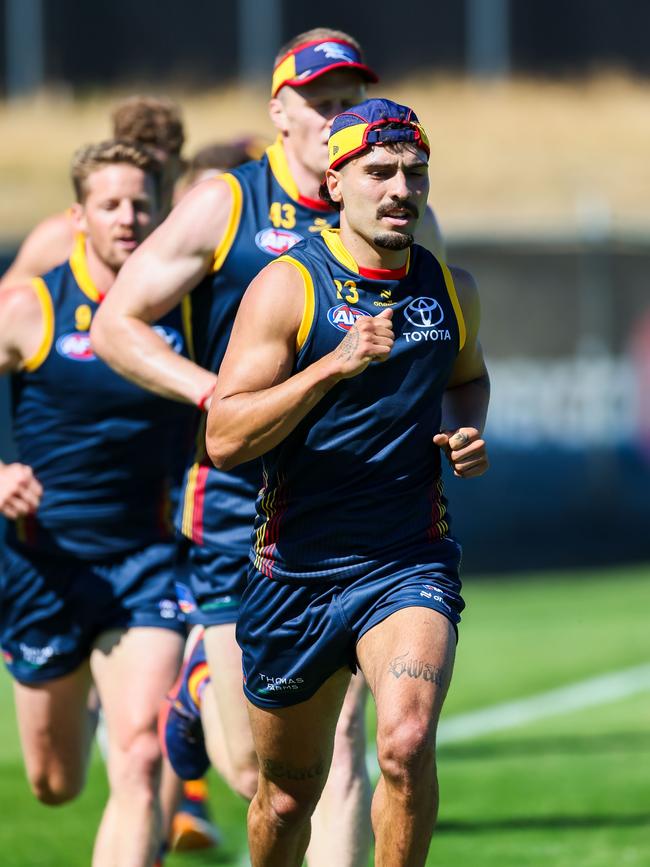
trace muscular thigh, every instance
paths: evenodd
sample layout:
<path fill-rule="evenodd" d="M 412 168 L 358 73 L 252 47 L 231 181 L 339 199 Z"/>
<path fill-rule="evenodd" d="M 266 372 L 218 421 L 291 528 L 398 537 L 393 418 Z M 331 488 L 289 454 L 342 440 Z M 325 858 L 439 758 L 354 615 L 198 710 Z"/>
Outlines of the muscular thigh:
<path fill-rule="evenodd" d="M 77 670 L 68 675 L 35 685 L 24 684 L 16 681 L 14 685 L 14 695 L 19 732 L 26 766 L 30 778 L 45 770 L 49 774 L 55 771 L 60 778 L 78 778 L 84 775 L 90 731 L 89 716 L 87 706 L 91 680 L 87 663 L 83 663 Z"/>
<path fill-rule="evenodd" d="M 435 727 L 451 680 L 456 646 L 456 634 L 451 622 L 437 611 L 421 607 L 412 607 L 398 610 L 364 634 L 357 644 L 358 660 L 377 704 L 378 723 L 389 727 L 397 720 L 404 719 L 411 714 Z"/>
<path fill-rule="evenodd" d="M 220 718 L 230 753 L 238 753 L 243 749 L 253 749 L 245 697 L 243 692 L 242 673 L 242 655 L 235 638 L 235 623 L 207 627 L 204 636 L 204 642 L 211 674 L 211 688 L 215 697 Z"/>
<path fill-rule="evenodd" d="M 113 631 L 102 634 L 96 642 L 91 655 L 91 668 L 98 690 L 111 738 L 130 738 L 134 732 L 151 730 L 155 727 L 159 707 L 177 674 L 182 652 L 182 637 L 174 631 L 166 629 L 141 627 L 122 631 Z"/>

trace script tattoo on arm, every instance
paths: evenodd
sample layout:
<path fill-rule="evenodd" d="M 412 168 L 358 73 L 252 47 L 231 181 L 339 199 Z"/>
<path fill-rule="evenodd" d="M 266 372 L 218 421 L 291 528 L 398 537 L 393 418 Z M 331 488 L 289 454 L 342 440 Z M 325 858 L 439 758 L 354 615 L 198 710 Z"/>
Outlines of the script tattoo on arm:
<path fill-rule="evenodd" d="M 300 767 L 296 767 L 282 761 L 268 758 L 262 758 L 261 763 L 265 776 L 272 779 L 305 780 L 323 776 L 325 769 L 322 761 L 320 760 L 311 765 Z"/>
<path fill-rule="evenodd" d="M 430 663 L 410 657 L 408 652 L 396 657 L 390 661 L 388 670 L 397 680 L 404 675 L 414 679 L 421 679 L 436 685 L 442 687 L 444 683 L 443 670 Z"/>
<path fill-rule="evenodd" d="M 336 350 L 336 357 L 346 361 L 351 358 L 359 343 L 360 337 L 358 330 L 354 327 L 347 332 L 345 337 Z"/>

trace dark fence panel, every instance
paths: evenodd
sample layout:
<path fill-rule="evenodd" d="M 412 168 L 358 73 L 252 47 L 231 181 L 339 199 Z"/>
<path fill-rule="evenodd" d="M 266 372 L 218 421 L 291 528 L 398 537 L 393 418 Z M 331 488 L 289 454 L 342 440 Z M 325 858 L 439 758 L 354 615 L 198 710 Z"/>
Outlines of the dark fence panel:
<path fill-rule="evenodd" d="M 213 85 L 238 77 L 238 5 L 236 0 L 186 0 L 181 6 L 174 0 L 116 0 L 83 4 L 75 0 L 44 0 L 47 80 L 85 86 L 136 82 L 168 85 L 194 83 Z M 588 71 L 606 65 L 649 74 L 650 62 L 646 36 L 650 29 L 650 5 L 629 0 L 531 0 L 527 3 L 510 1 L 511 65 L 515 72 L 554 74 Z M 459 71 L 466 67 L 466 4 L 455 0 L 421 3 L 402 16 L 390 0 L 362 0 L 356 3 L 340 0 L 318 7 L 296 0 L 286 0 L 279 4 L 283 41 L 312 26 L 330 26 L 349 31 L 364 43 L 369 60 L 385 75 L 404 75 L 421 69 Z M 7 0 L 0 0 L 0 86 L 4 86 L 5 69 L 4 20 Z"/>

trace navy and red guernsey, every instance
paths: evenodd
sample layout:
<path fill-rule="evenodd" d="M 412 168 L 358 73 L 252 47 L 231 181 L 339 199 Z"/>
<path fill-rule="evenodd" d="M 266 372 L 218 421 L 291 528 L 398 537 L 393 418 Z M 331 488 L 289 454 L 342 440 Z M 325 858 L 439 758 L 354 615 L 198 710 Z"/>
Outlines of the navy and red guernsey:
<path fill-rule="evenodd" d="M 178 478 L 173 471 L 186 447 L 193 408 L 158 397 L 123 379 L 93 354 L 88 332 L 101 298 L 88 272 L 83 239 L 79 237 L 71 259 L 32 283 L 40 301 L 45 328 L 42 344 L 21 370 L 11 376 L 13 429 L 19 461 L 31 467 L 44 489 L 37 513 L 7 525 L 8 540 L 40 551 L 70 554 L 79 559 L 93 560 L 123 553 L 172 536 L 170 493 Z M 153 326 L 178 353 L 185 350 L 179 309 Z"/>
<path fill-rule="evenodd" d="M 294 374 L 334 350 L 358 316 L 375 316 L 388 306 L 393 310 L 395 342 L 389 358 L 334 386 L 284 441 L 263 457 L 265 483 L 258 499 L 251 557 L 257 571 L 280 580 L 332 580 L 355 578 L 374 564 L 395 560 L 414 563 L 427 562 L 428 552 L 449 533 L 449 519 L 441 481 L 440 452 L 431 439 L 440 429 L 442 396 L 465 336 L 465 327 L 452 276 L 447 267 L 421 246 L 413 245 L 407 265 L 397 272 L 361 269 L 341 242 L 338 230 L 330 230 L 295 247 L 281 259 L 294 265 L 305 283 L 305 312 L 299 335 Z"/>
<path fill-rule="evenodd" d="M 269 147 L 261 160 L 248 163 L 207 183 L 226 183 L 230 187 L 233 204 L 226 232 L 214 255 L 211 272 L 183 301 L 183 315 L 188 329 L 191 357 L 202 367 L 217 372 L 224 356 L 239 304 L 250 282 L 272 260 L 305 238 L 319 234 L 324 229 L 338 224 L 338 215 L 321 201 L 308 199 L 300 195 L 288 167 L 282 145 L 279 141 Z M 185 491 L 178 522 L 181 532 L 196 543 L 224 553 L 241 553 L 245 560 L 255 513 L 254 505 L 262 480 L 261 460 L 251 461 L 226 474 L 214 468 L 205 451 L 205 428 L 203 424 L 198 432 L 196 453 L 186 475 Z"/>

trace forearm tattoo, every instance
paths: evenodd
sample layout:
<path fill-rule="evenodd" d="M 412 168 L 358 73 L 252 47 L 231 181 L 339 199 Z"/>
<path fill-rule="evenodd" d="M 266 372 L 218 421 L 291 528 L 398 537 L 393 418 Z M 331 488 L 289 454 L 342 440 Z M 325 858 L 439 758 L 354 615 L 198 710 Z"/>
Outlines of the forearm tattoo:
<path fill-rule="evenodd" d="M 296 767 L 285 762 L 273 759 L 263 758 L 261 762 L 265 776 L 272 779 L 306 780 L 323 776 L 324 772 L 324 766 L 321 760 L 311 765 L 300 767 Z"/>
<path fill-rule="evenodd" d="M 430 663 L 414 658 L 409 657 L 409 651 L 394 658 L 389 664 L 389 671 L 397 680 L 403 675 L 415 679 L 421 679 L 439 686 L 443 686 L 443 670 Z"/>
<path fill-rule="evenodd" d="M 358 330 L 354 327 L 349 330 L 344 338 L 335 351 L 336 357 L 345 361 L 349 360 L 352 356 L 358 345 L 360 340 L 360 336 Z"/>

